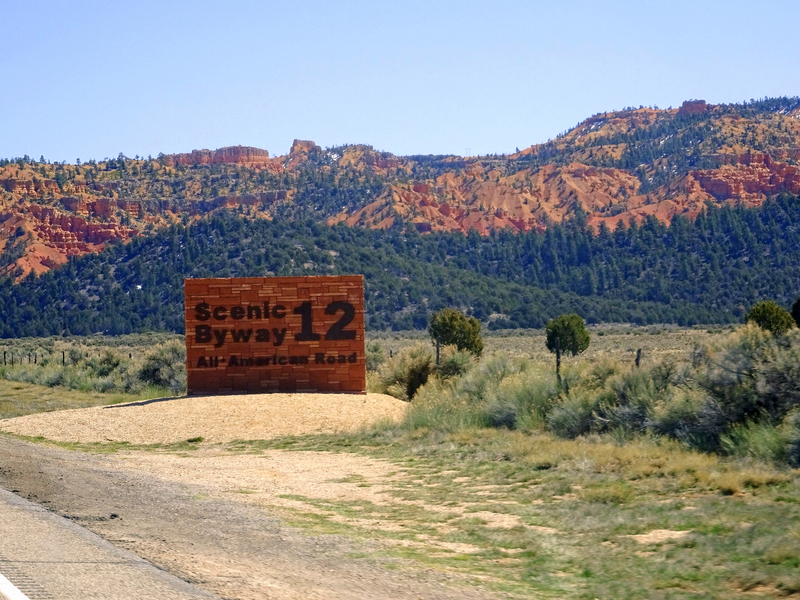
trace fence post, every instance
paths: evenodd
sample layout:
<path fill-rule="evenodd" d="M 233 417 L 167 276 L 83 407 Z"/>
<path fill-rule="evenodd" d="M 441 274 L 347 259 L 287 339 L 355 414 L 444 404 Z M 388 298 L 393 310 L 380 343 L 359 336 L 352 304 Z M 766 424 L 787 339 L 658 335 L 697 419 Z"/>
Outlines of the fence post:
<path fill-rule="evenodd" d="M 637 350 L 637 352 L 635 362 L 635 367 L 638 368 L 640 367 L 640 362 L 642 354 L 642 350 L 641 348 Z"/>
<path fill-rule="evenodd" d="M 440 363 L 440 343 L 438 339 L 436 341 L 436 365 L 438 366 Z"/>
<path fill-rule="evenodd" d="M 65 351 L 62 350 L 62 366 L 66 365 L 65 364 Z"/>
<path fill-rule="evenodd" d="M 4 367 L 6 364 L 6 351 L 4 351 L 3 356 L 3 361 Z"/>

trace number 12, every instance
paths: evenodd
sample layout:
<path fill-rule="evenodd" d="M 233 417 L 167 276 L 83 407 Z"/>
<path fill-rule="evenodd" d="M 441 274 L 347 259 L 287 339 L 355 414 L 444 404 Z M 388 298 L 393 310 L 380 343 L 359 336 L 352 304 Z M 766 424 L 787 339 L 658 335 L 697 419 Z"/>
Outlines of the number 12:
<path fill-rule="evenodd" d="M 355 316 L 355 308 L 351 303 L 342 301 L 334 301 L 325 307 L 325 315 L 335 315 L 338 311 L 344 313 L 336 323 L 332 324 L 325 335 L 325 341 L 348 340 L 356 340 L 356 331 L 344 329 L 352 322 Z M 301 316 L 301 332 L 295 335 L 295 340 L 300 342 L 311 341 L 318 341 L 321 335 L 313 332 L 313 322 L 312 305 L 311 301 L 305 301 L 294 309 L 293 313 Z"/>

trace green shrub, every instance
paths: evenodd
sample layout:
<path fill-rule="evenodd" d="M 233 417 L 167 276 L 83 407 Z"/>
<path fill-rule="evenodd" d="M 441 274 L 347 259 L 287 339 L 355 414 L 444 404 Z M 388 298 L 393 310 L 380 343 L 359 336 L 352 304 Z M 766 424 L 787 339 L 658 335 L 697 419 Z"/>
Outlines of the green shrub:
<path fill-rule="evenodd" d="M 800 404 L 800 330 L 795 329 L 777 337 L 752 323 L 730 336 L 717 352 L 704 352 L 697 362 L 697 388 L 704 396 L 693 415 L 687 415 L 674 433 L 698 449 L 709 451 L 721 451 L 721 436 L 731 433 L 734 427 L 753 422 L 767 422 L 777 427 L 788 413 Z"/>
<path fill-rule="evenodd" d="M 98 392 L 105 393 L 111 392 L 118 389 L 117 384 L 113 376 L 106 376 L 104 377 L 100 377 L 95 379 L 93 383 L 93 390 Z"/>
<path fill-rule="evenodd" d="M 769 462 L 782 462 L 786 460 L 787 444 L 779 430 L 769 422 L 750 422 L 743 424 L 738 424 L 732 427 L 729 432 L 720 436 L 720 447 L 727 454 L 743 458 L 752 458 Z"/>
<path fill-rule="evenodd" d="M 64 378 L 64 369 L 60 366 L 48 366 L 43 369 L 42 384 L 51 387 L 57 387 L 63 384 Z"/>
<path fill-rule="evenodd" d="M 590 370 L 585 382 L 588 387 L 592 389 L 600 389 L 604 387 L 608 379 L 619 372 L 619 367 L 618 363 L 610 361 L 602 361 L 595 364 Z"/>
<path fill-rule="evenodd" d="M 390 395 L 403 400 L 412 400 L 420 387 L 426 383 L 434 369 L 434 358 L 431 348 L 426 344 L 419 342 L 411 346 L 404 348 L 382 365 L 379 371 L 380 378 L 383 389 Z"/>
<path fill-rule="evenodd" d="M 762 403 L 766 408 L 776 423 L 795 407 L 800 406 L 800 329 L 795 328 L 772 342 L 767 358 L 759 367 L 756 388 Z"/>
<path fill-rule="evenodd" d="M 558 436 L 572 439 L 579 436 L 590 432 L 595 422 L 594 415 L 600 399 L 597 394 L 586 390 L 572 390 L 554 406 L 547 417 L 547 428 Z"/>
<path fill-rule="evenodd" d="M 513 357 L 503 353 L 496 353 L 484 358 L 479 362 L 464 376 L 455 383 L 454 394 L 463 401 L 474 404 L 479 404 L 485 400 L 489 391 L 495 389 L 503 379 L 517 373 L 527 370 L 531 363 L 528 359 Z"/>
<path fill-rule="evenodd" d="M 146 384 L 169 389 L 175 393 L 185 390 L 186 382 L 186 362 L 185 345 L 177 341 L 171 341 L 160 345 L 146 355 L 138 373 L 139 380 Z"/>
<path fill-rule="evenodd" d="M 435 371 L 438 378 L 445 380 L 460 377 L 465 374 L 471 369 L 475 362 L 475 356 L 467 351 L 458 350 L 457 346 L 450 345 L 440 348 L 440 363 L 436 366 Z"/>
<path fill-rule="evenodd" d="M 95 369 L 99 377 L 106 377 L 112 373 L 121 363 L 121 359 L 116 354 L 109 350 L 105 350 Z"/>
<path fill-rule="evenodd" d="M 366 371 L 377 371 L 380 366 L 386 359 L 381 344 L 376 341 L 371 341 L 366 346 Z"/>
<path fill-rule="evenodd" d="M 436 369 L 431 349 L 422 343 L 407 349 L 381 367 L 382 383 L 400 398 L 415 397 L 403 427 L 420 429 L 423 436 L 488 427 L 533 432 L 545 429 L 560 437 L 573 438 L 592 433 L 609 433 L 621 444 L 638 434 L 666 435 L 697 449 L 754 460 L 783 462 L 800 467 L 800 328 L 776 336 L 752 323 L 732 333 L 716 348 L 697 349 L 692 355 L 692 365 L 667 361 L 644 369 L 607 361 L 591 365 L 583 364 L 567 369 L 559 386 L 545 368 L 526 358 L 496 352 L 479 360 L 454 348 L 442 348 L 442 364 Z"/>
<path fill-rule="evenodd" d="M 775 335 L 780 335 L 797 326 L 797 324 L 791 314 L 782 307 L 773 301 L 769 300 L 756 303 L 745 316 L 745 321 L 748 323 L 753 322 L 761 328 L 769 331 Z"/>
<path fill-rule="evenodd" d="M 502 427 L 510 429 L 521 429 L 530 431 L 543 429 L 547 415 L 554 404 L 559 392 L 551 379 L 532 370 L 525 370 L 503 378 L 493 389 L 487 390 L 486 399 L 482 406 L 489 427 Z"/>
<path fill-rule="evenodd" d="M 709 396 L 719 404 L 731 422 L 742 424 L 752 420 L 759 420 L 765 413 L 773 423 L 779 422 L 792 408 L 800 403 L 800 332 L 795 330 L 777 339 L 768 332 L 749 325 L 729 338 L 723 348 L 706 361 L 706 370 L 700 375 L 699 383 Z"/>
<path fill-rule="evenodd" d="M 458 378 L 469 370 L 475 362 L 472 354 L 459 350 L 454 346 L 446 346 L 440 349 L 440 365 L 435 365 L 433 351 L 427 344 L 419 342 L 400 350 L 396 355 L 381 364 L 375 377 L 371 379 L 371 389 L 408 401 L 415 397 L 418 390 L 433 376 L 443 380 Z"/>
<path fill-rule="evenodd" d="M 672 386 L 686 384 L 691 377 L 686 368 L 680 368 L 674 364 L 670 359 L 655 365 L 650 370 L 650 374 L 655 388 L 659 393 L 663 393 Z"/>
<path fill-rule="evenodd" d="M 422 387 L 406 413 L 403 426 L 413 431 L 436 431 L 450 433 L 467 429 L 486 427 L 485 417 L 480 409 L 475 405 L 466 403 L 461 399 L 455 397 L 449 384 L 434 378 Z"/>
<path fill-rule="evenodd" d="M 518 407 L 512 404 L 493 403 L 495 404 L 489 404 L 483 412 L 485 416 L 486 425 L 490 427 L 499 429 L 502 428 L 512 430 L 516 428 L 519 416 L 518 411 Z"/>
<path fill-rule="evenodd" d="M 794 410 L 784 419 L 783 428 L 784 437 L 786 444 L 785 452 L 787 462 L 793 467 L 800 468 L 800 410 Z"/>
<path fill-rule="evenodd" d="M 84 352 L 80 349 L 76 347 L 71 347 L 67 352 L 67 356 L 69 360 L 69 364 L 76 365 L 83 360 L 84 356 Z"/>
<path fill-rule="evenodd" d="M 653 409 L 653 413 L 648 423 L 648 429 L 659 435 L 663 435 L 687 442 L 690 430 L 694 430 L 698 419 L 698 412 L 705 399 L 702 394 L 693 390 L 677 390 L 667 401 L 656 404 Z"/>
<path fill-rule="evenodd" d="M 542 429 L 547 412 L 559 391 L 545 371 L 533 369 L 530 360 L 499 353 L 484 358 L 462 375 L 446 379 L 440 376 L 432 378 L 419 390 L 406 423 L 438 430 L 453 431 L 463 428 L 488 427 L 531 430 Z"/>
<path fill-rule="evenodd" d="M 594 415 L 594 429 L 598 431 L 621 429 L 627 432 L 641 432 L 645 430 L 659 396 L 650 373 L 637 369 L 631 372 L 619 375 L 609 382 L 609 390 L 599 398 Z"/>
<path fill-rule="evenodd" d="M 149 388 L 149 393 L 163 393 L 164 387 L 145 382 L 138 377 L 145 359 L 139 357 L 142 349 L 152 350 L 167 339 L 183 348 L 183 341 L 172 336 L 151 333 L 117 337 L 89 336 L 72 341 L 59 338 L 15 340 L 13 352 L 18 359 L 13 367 L 9 364 L 1 369 L 0 376 L 6 379 L 53 387 L 59 387 L 88 392 L 139 393 Z M 185 362 L 183 349 L 164 360 L 176 362 L 172 367 L 175 372 L 169 379 L 174 382 L 171 389 L 178 390 L 184 388 L 185 372 Z M 27 354 L 39 359 L 28 364 Z M 19 360 L 24 355 L 25 361 Z"/>

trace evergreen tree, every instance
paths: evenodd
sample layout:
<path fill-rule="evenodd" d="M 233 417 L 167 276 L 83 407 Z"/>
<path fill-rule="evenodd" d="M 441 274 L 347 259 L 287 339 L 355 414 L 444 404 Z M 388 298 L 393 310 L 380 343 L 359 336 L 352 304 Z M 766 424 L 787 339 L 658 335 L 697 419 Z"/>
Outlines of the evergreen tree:
<path fill-rule="evenodd" d="M 570 353 L 574 356 L 586 350 L 590 342 L 590 337 L 583 319 L 575 313 L 562 315 L 548 322 L 546 329 L 546 346 L 549 351 L 556 354 L 556 368 L 557 374 L 560 379 L 560 360 L 562 352 Z"/>
<path fill-rule="evenodd" d="M 428 330 L 432 340 L 440 346 L 455 345 L 459 350 L 467 351 L 479 357 L 482 352 L 483 342 L 480 334 L 481 324 L 475 317 L 467 317 L 459 311 L 451 308 L 444 308 L 434 314 L 431 318 Z"/>
<path fill-rule="evenodd" d="M 754 323 L 761 328 L 769 331 L 776 335 L 780 335 L 786 332 L 790 329 L 796 326 L 795 320 L 790 313 L 773 301 L 769 300 L 756 303 L 745 316 L 745 321 Z"/>

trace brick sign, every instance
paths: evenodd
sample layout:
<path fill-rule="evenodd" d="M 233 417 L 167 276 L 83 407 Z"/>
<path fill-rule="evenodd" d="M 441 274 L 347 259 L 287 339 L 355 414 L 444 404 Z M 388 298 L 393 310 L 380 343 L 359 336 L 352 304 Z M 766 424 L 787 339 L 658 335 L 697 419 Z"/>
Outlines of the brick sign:
<path fill-rule="evenodd" d="M 366 388 L 366 369 L 365 364 L 363 276 L 281 277 L 212 279 L 185 279 L 185 308 L 188 394 L 215 392 L 288 392 L 303 391 L 364 393 Z"/>

